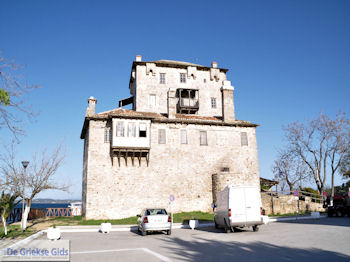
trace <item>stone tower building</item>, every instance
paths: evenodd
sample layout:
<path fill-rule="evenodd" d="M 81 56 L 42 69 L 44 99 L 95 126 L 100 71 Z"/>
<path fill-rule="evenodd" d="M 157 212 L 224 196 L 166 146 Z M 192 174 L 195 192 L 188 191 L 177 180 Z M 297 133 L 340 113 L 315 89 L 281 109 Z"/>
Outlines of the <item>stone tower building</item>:
<path fill-rule="evenodd" d="M 140 55 L 132 65 L 129 86 L 131 97 L 119 101 L 119 108 L 95 114 L 96 98 L 90 97 L 81 136 L 84 142 L 83 177 L 82 188 L 83 216 L 88 219 L 115 219 L 133 216 L 140 213 L 141 209 L 147 207 L 168 207 L 170 194 L 175 195 L 174 211 L 210 211 L 214 193 L 225 184 L 236 185 L 252 185 L 259 186 L 259 177 L 256 136 L 255 132 L 256 124 L 236 119 L 234 110 L 233 87 L 226 77 L 227 69 L 219 68 L 215 61 L 210 67 L 184 62 L 165 60 L 143 62 Z M 132 103 L 132 110 L 121 108 Z"/>

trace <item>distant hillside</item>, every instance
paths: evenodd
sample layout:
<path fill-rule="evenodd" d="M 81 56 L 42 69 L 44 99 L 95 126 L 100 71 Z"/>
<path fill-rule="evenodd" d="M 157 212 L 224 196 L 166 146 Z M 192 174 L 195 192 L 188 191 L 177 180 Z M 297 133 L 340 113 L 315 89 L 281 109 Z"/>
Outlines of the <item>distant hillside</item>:
<path fill-rule="evenodd" d="M 68 203 L 72 202 L 81 201 L 80 199 L 58 199 L 42 198 L 38 198 L 40 199 L 35 199 L 31 202 L 34 203 Z"/>

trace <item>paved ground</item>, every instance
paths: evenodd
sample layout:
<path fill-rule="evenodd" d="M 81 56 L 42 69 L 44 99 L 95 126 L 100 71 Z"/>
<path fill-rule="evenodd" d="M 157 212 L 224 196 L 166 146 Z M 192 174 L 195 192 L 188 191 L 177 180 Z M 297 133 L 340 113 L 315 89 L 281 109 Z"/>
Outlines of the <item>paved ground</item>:
<path fill-rule="evenodd" d="M 227 234 L 213 228 L 204 228 L 200 230 L 176 229 L 170 237 L 164 234 L 156 233 L 143 237 L 135 232 L 113 232 L 109 234 L 93 233 L 63 233 L 62 239 L 69 239 L 71 243 L 71 261 L 75 262 L 82 261 L 164 261 L 257 261 L 305 261 L 310 262 L 315 261 L 350 261 L 350 217 L 342 218 L 328 218 L 317 220 L 307 220 L 296 222 L 276 222 L 261 227 L 259 232 L 253 232 L 249 229 L 234 233 Z"/>

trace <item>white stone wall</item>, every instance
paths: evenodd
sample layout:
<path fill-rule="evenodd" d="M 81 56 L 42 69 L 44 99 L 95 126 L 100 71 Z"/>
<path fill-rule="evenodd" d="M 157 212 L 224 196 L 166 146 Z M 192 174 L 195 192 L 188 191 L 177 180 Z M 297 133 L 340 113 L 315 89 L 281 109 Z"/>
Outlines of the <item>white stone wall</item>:
<path fill-rule="evenodd" d="M 219 77 L 218 81 L 210 79 L 210 71 L 197 70 L 195 79 L 191 76 L 190 78 L 186 78 L 186 83 L 180 83 L 180 73 L 187 73 L 189 70 L 180 68 L 160 67 L 154 67 L 154 75 L 151 71 L 148 75 L 146 65 L 136 65 L 136 102 L 135 109 L 138 111 L 147 112 L 168 113 L 167 102 L 167 93 L 170 87 L 171 88 L 179 89 L 177 88 L 199 89 L 199 108 L 198 115 L 205 116 L 222 116 L 222 94 L 220 89 L 223 85 L 223 81 L 226 80 L 226 74 L 222 72 L 218 73 Z M 156 106 L 149 106 L 149 94 L 156 94 Z M 160 84 L 160 73 L 166 73 L 166 84 Z M 217 107 L 215 109 L 211 108 L 211 99 L 212 97 L 216 98 Z"/>
<path fill-rule="evenodd" d="M 104 129 L 107 121 L 90 121 L 87 173 L 86 195 L 86 219 L 106 219 L 130 217 L 140 213 L 141 209 L 147 207 L 169 207 L 169 194 L 174 194 L 176 198 L 174 206 L 174 212 L 199 210 L 204 211 L 211 210 L 210 205 L 212 201 L 212 174 L 220 172 L 223 167 L 229 167 L 231 172 L 237 174 L 237 184 L 248 185 L 259 185 L 259 177 L 255 128 L 248 128 L 224 126 L 189 124 L 151 123 L 151 139 L 150 160 L 148 168 L 144 158 L 140 167 L 135 159 L 135 166 L 131 166 L 131 159 L 128 159 L 128 166 L 125 166 L 125 162 L 122 158 L 120 168 L 116 158 L 112 167 L 109 143 L 104 143 Z M 166 144 L 158 144 L 158 132 L 160 128 L 166 129 L 167 138 Z M 200 131 L 207 131 L 208 146 L 200 146 Z M 186 129 L 188 144 L 180 144 L 180 129 Z M 241 146 L 240 132 L 247 132 L 248 138 L 248 146 Z"/>

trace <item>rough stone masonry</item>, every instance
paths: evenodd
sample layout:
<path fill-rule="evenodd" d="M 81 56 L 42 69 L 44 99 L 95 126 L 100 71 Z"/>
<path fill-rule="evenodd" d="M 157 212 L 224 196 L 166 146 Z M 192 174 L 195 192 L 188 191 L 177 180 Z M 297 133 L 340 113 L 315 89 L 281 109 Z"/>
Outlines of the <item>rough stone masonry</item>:
<path fill-rule="evenodd" d="M 90 97 L 81 136 L 84 141 L 83 176 L 82 188 L 83 216 L 87 219 L 115 219 L 133 216 L 140 213 L 143 208 L 152 207 L 162 207 L 169 208 L 169 194 L 175 195 L 173 212 L 190 211 L 210 211 L 214 191 L 227 185 L 250 185 L 259 186 L 259 176 L 256 135 L 255 130 L 257 124 L 235 119 L 233 94 L 234 88 L 226 78 L 227 69 L 219 68 L 216 61 L 209 67 L 178 61 L 162 60 L 146 62 L 142 61 L 141 56 L 137 56 L 132 65 L 129 87 L 131 97 L 119 101 L 120 107 L 105 112 L 95 113 L 97 99 Z M 130 104 L 130 109 L 122 108 Z"/>

